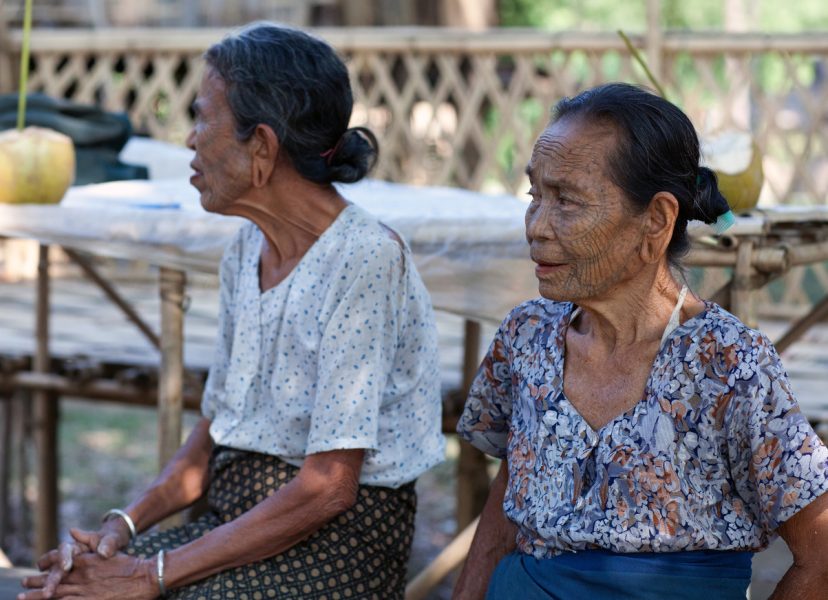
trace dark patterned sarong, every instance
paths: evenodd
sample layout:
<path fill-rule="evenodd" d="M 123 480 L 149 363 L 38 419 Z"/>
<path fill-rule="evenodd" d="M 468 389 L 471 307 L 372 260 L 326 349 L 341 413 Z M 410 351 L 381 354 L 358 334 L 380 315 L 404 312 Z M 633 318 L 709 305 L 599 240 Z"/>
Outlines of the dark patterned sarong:
<path fill-rule="evenodd" d="M 360 485 L 356 504 L 306 539 L 283 553 L 262 561 L 222 572 L 196 583 L 170 591 L 168 598 L 179 600 L 263 600 L 273 598 L 313 600 L 360 599 L 390 600 L 403 598 L 407 565 L 413 536 L 416 496 L 413 482 L 396 489 Z M 300 469 L 271 456 L 219 447 L 214 452 L 211 462 L 211 482 L 208 494 L 209 511 L 193 522 L 167 530 L 140 535 L 126 548 L 127 553 L 150 558 L 161 549 L 170 550 L 194 540 L 220 525 L 236 518 L 289 482 Z"/>

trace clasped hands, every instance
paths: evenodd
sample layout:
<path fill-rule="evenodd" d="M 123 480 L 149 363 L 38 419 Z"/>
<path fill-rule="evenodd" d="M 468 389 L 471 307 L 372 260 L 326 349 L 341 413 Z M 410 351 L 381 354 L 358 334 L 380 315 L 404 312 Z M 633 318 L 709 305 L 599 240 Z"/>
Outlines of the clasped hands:
<path fill-rule="evenodd" d="M 41 574 L 24 578 L 21 584 L 30 591 L 17 595 L 17 600 L 44 600 L 54 598 L 63 598 L 71 600 L 91 599 L 100 600 L 149 600 L 157 597 L 158 589 L 151 560 L 137 558 L 118 552 L 130 542 L 129 530 L 120 519 L 112 519 L 105 522 L 99 531 L 92 532 L 75 529 L 69 530 L 74 541 L 61 543 L 58 548 L 45 553 L 37 562 Z"/>

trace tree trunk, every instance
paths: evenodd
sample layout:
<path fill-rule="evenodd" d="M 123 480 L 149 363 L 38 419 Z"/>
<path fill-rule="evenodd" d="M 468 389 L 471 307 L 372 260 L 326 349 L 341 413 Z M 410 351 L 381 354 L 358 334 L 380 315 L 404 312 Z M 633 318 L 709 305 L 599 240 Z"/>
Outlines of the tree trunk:
<path fill-rule="evenodd" d="M 743 76 L 745 71 L 739 63 L 739 59 L 727 57 L 725 62 L 728 80 L 731 84 L 732 96 L 732 103 L 729 109 L 729 115 L 724 115 L 724 125 L 747 131 L 751 130 L 750 82 Z M 724 0 L 723 5 L 724 16 L 723 20 L 725 32 L 746 32 L 755 28 L 756 6 L 756 0 Z"/>
<path fill-rule="evenodd" d="M 483 30 L 497 25 L 498 20 L 495 0 L 446 0 L 441 3 L 442 9 L 442 25 L 473 30 Z"/>

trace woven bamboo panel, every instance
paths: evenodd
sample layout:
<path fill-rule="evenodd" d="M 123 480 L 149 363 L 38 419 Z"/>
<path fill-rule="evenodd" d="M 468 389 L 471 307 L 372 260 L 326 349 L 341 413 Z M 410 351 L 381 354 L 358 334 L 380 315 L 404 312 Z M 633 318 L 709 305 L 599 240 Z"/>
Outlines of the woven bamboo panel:
<path fill-rule="evenodd" d="M 475 34 L 446 31 L 332 30 L 322 32 L 347 58 L 357 98 L 353 124 L 370 126 L 381 136 L 383 151 L 377 175 L 391 180 L 523 192 L 523 172 L 533 140 L 548 120 L 549 108 L 560 98 L 609 79 L 645 83 L 643 74 L 614 34 L 552 35 L 536 32 Z M 704 134 L 725 127 L 751 128 L 763 153 L 767 180 L 762 201 L 773 203 L 823 203 L 828 195 L 828 85 L 825 71 L 828 60 L 828 41 L 823 37 L 732 34 L 725 38 L 667 32 L 664 39 L 660 63 L 669 98 L 684 107 Z M 33 68 L 30 89 L 128 112 L 138 132 L 181 143 L 191 124 L 190 107 L 202 72 L 201 53 L 210 42 L 220 39 L 222 31 L 144 30 L 53 31 L 33 39 Z"/>

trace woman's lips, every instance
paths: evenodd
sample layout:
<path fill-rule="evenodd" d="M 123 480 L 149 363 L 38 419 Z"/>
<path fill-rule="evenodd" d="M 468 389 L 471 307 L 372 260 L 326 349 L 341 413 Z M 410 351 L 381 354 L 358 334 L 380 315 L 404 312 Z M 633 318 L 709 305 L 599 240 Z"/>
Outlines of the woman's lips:
<path fill-rule="evenodd" d="M 564 268 L 567 265 L 564 263 L 548 263 L 536 262 L 535 272 L 537 277 L 541 277 L 545 275 L 549 275 L 557 272 Z"/>
<path fill-rule="evenodd" d="M 193 184 L 196 180 L 202 176 L 202 174 L 200 170 L 193 165 L 191 164 L 190 166 L 193 171 L 193 173 L 190 178 L 190 183 Z"/>

